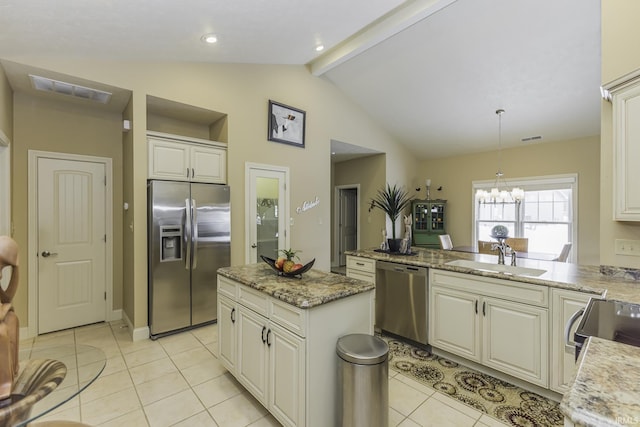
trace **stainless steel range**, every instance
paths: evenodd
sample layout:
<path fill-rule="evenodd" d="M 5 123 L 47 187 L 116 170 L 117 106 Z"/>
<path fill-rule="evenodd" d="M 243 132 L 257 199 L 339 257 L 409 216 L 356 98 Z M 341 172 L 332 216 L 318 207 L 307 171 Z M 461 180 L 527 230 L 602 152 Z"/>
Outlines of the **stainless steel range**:
<path fill-rule="evenodd" d="M 574 334 L 575 346 L 575 355 L 576 361 L 585 342 L 589 336 L 595 336 L 600 338 L 619 342 L 635 346 L 640 347 L 640 304 L 636 304 L 611 300 L 591 299 L 584 311 L 584 314 Z"/>

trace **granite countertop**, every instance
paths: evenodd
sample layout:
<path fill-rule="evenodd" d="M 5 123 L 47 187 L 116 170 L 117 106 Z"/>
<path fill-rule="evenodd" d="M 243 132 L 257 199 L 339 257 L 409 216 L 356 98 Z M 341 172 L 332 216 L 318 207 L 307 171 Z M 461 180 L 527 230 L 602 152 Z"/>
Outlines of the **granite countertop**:
<path fill-rule="evenodd" d="M 440 250 L 413 247 L 414 255 L 402 255 L 377 252 L 373 249 L 350 251 L 344 252 L 348 255 L 363 257 L 377 260 L 459 272 L 527 283 L 545 285 L 552 287 L 585 292 L 602 295 L 609 299 L 631 302 L 640 304 L 640 281 L 612 275 L 603 275 L 599 266 L 585 266 L 567 263 L 520 258 L 516 261 L 518 266 L 547 270 L 541 276 L 511 275 L 496 272 L 482 271 L 464 267 L 447 265 L 446 263 L 456 260 L 473 260 L 497 265 L 497 257 L 493 255 Z"/>
<path fill-rule="evenodd" d="M 577 425 L 592 426 L 640 425 L 640 348 L 591 336 L 580 353 L 579 364 L 573 384 L 561 401 L 561 411 Z M 572 290 L 601 294 L 608 299 L 640 304 L 640 283 L 638 271 L 611 267 L 583 266 L 574 264 L 518 258 L 518 266 L 547 270 L 544 274 L 537 276 L 517 276 L 446 265 L 450 261 L 462 259 L 493 263 L 497 263 L 497 257 L 492 255 L 414 248 L 415 255 L 393 255 L 367 250 L 350 251 L 346 254 L 379 260 L 453 271 Z"/>
<path fill-rule="evenodd" d="M 632 425 L 640 424 L 640 372 L 638 366 L 640 359 L 640 348 L 629 345 L 594 337 L 590 337 L 581 351 L 574 382 L 570 390 L 564 395 L 560 405 L 562 412 L 577 425 L 590 426 L 609 426 Z"/>
<path fill-rule="evenodd" d="M 328 273 L 313 269 L 303 274 L 301 278 L 279 276 L 271 267 L 264 263 L 219 268 L 218 274 L 260 291 L 294 306 L 305 309 L 313 307 L 356 294 L 373 290 L 376 286 L 371 283 L 332 273 Z"/>

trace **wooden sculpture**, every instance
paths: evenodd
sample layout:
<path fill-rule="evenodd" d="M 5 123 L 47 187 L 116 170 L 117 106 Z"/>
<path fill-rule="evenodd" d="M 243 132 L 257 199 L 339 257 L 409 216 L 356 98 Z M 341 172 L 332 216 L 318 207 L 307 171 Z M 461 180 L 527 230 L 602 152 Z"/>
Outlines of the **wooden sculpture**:
<path fill-rule="evenodd" d="M 17 290 L 19 278 L 18 269 L 18 245 L 13 239 L 7 236 L 0 236 L 0 280 L 2 277 L 3 269 L 8 266 L 12 266 L 11 277 L 8 286 L 4 289 L 0 286 L 0 396 L 0 401 L 9 397 L 11 393 L 14 380 L 17 377 L 19 368 L 18 352 L 19 338 L 19 326 L 18 319 L 13 309 L 11 302 Z"/>

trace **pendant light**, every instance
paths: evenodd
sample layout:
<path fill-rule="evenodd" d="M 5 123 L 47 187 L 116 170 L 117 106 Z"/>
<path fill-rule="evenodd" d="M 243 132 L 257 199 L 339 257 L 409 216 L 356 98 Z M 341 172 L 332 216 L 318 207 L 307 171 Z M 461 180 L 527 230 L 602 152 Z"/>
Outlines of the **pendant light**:
<path fill-rule="evenodd" d="M 496 114 L 498 117 L 499 127 L 498 131 L 499 137 L 498 164 L 498 168 L 494 185 L 489 193 L 486 190 L 478 189 L 475 196 L 476 200 L 479 204 L 520 204 L 524 196 L 524 190 L 520 188 L 515 187 L 509 191 L 501 167 L 501 144 L 502 134 L 501 127 L 502 115 L 506 112 L 502 109 L 497 109 Z"/>

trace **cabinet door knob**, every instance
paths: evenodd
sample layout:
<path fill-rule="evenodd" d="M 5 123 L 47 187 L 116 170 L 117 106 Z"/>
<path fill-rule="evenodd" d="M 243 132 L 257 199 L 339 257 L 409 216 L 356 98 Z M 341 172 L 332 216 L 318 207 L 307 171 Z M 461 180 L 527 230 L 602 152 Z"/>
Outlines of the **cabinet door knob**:
<path fill-rule="evenodd" d="M 270 341 L 271 334 L 271 330 L 269 329 L 267 333 L 267 337 L 266 342 L 269 347 L 271 346 L 271 339 Z"/>
<path fill-rule="evenodd" d="M 263 326 L 261 334 L 261 338 L 263 343 L 265 343 L 267 342 L 267 338 L 265 338 L 265 331 L 267 330 L 266 326 Z M 268 335 L 267 336 L 268 338 Z"/>
<path fill-rule="evenodd" d="M 230 315 L 230 316 L 232 323 L 235 323 L 235 308 L 232 308 Z"/>

